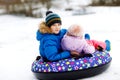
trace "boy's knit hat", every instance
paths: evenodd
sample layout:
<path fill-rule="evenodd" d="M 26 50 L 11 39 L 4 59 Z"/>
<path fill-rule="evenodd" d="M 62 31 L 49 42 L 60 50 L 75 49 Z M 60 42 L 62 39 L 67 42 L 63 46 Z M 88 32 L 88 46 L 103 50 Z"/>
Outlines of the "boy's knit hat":
<path fill-rule="evenodd" d="M 46 15 L 45 21 L 47 26 L 50 27 L 51 27 L 51 25 L 55 24 L 53 23 L 58 23 L 62 24 L 61 19 L 59 15 L 52 12 L 53 11 L 48 11 L 47 10 Z"/>

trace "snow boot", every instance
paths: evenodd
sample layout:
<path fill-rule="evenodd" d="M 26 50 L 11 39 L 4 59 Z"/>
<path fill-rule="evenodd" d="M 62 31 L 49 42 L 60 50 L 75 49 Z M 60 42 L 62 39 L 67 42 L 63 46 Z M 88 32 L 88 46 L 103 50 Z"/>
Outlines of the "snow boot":
<path fill-rule="evenodd" d="M 111 44 L 109 40 L 105 40 L 106 46 L 106 50 L 109 51 L 111 50 Z"/>
<path fill-rule="evenodd" d="M 90 40 L 90 35 L 86 33 L 85 35 L 85 39 L 88 40 Z"/>

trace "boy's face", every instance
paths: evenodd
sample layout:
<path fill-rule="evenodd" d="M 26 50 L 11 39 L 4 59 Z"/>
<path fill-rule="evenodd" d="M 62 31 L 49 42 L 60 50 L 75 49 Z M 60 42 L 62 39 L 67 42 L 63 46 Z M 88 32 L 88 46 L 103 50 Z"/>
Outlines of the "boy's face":
<path fill-rule="evenodd" d="M 50 28 L 52 32 L 52 33 L 57 34 L 58 34 L 61 28 L 61 24 L 60 23 L 57 23 L 53 24 Z"/>

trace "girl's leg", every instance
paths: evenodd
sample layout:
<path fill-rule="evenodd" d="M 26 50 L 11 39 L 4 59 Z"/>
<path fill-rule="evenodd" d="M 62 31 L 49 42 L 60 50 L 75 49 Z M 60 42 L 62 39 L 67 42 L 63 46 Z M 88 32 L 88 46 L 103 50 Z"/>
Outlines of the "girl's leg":
<path fill-rule="evenodd" d="M 101 41 L 93 40 L 87 40 L 88 44 L 92 44 L 95 48 L 96 49 L 100 51 L 102 51 L 106 49 L 106 43 Z"/>

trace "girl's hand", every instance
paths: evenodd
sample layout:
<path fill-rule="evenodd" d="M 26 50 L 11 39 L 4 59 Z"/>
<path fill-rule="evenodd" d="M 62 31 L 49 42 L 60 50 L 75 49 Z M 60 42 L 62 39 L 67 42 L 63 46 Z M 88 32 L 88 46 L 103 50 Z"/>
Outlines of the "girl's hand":
<path fill-rule="evenodd" d="M 72 57 L 76 57 L 76 58 L 80 56 L 80 54 L 76 51 L 70 51 Z"/>

